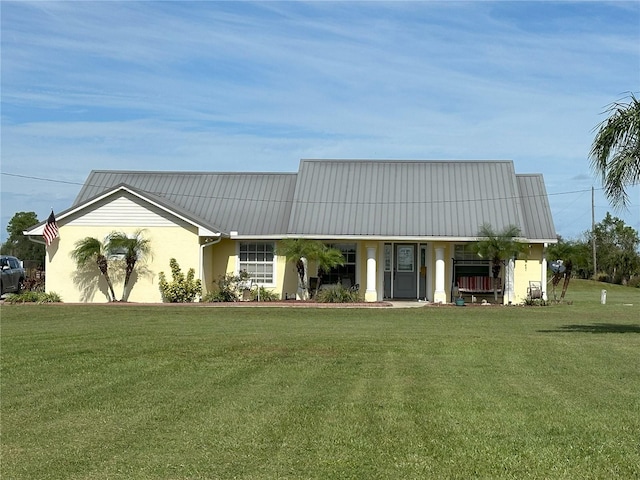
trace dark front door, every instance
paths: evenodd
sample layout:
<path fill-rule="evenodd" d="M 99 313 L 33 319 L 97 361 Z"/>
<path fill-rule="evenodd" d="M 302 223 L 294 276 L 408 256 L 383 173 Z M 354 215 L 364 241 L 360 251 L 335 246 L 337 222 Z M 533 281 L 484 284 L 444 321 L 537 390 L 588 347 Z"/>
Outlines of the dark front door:
<path fill-rule="evenodd" d="M 417 250 L 415 244 L 396 244 L 395 249 L 393 271 L 394 269 L 394 279 L 393 298 L 417 298 L 417 287 L 416 280 L 417 276 L 416 269 Z"/>

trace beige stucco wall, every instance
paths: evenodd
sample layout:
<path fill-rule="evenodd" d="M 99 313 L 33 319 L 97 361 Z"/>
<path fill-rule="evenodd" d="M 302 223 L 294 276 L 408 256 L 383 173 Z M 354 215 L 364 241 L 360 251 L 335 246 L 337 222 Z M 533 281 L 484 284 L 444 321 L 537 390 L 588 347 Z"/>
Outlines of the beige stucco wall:
<path fill-rule="evenodd" d="M 79 270 L 70 255 L 77 241 L 89 236 L 102 240 L 112 231 L 120 231 L 130 234 L 137 230 L 129 226 L 113 225 L 107 226 L 59 226 L 60 237 L 47 250 L 46 291 L 58 293 L 64 302 L 108 302 L 107 283 L 95 264 L 89 264 L 84 270 Z M 153 256 L 147 262 L 138 264 L 131 280 L 132 284 L 128 301 L 133 302 L 161 302 L 161 296 L 158 285 L 158 273 L 164 271 L 167 278 L 171 279 L 169 259 L 175 257 L 185 275 L 189 268 L 194 268 L 198 277 L 199 271 L 199 248 L 196 227 L 176 226 L 151 227 L 144 230 L 143 236 L 149 240 Z M 124 273 L 121 262 L 110 261 L 110 274 L 117 300 L 121 299 L 123 291 Z"/>
<path fill-rule="evenodd" d="M 204 292 L 214 291 L 218 288 L 214 282 L 224 275 L 229 274 L 235 275 L 239 273 L 238 267 L 239 263 L 238 254 L 238 249 L 239 241 L 231 239 L 222 239 L 220 242 L 205 248 L 204 263 L 205 285 Z M 297 287 L 297 272 L 294 265 L 287 262 L 285 257 L 276 255 L 276 268 L 274 274 L 274 286 L 263 286 L 266 290 L 276 292 L 280 298 L 284 298 L 285 294 L 295 295 Z M 278 244 L 276 241 L 276 250 Z"/>
<path fill-rule="evenodd" d="M 212 245 L 205 247 L 203 254 L 203 265 L 204 269 L 203 280 L 203 295 L 217 289 L 216 283 L 219 278 L 229 273 L 235 273 L 235 260 L 236 250 L 235 241 L 227 239 L 222 239 L 221 241 Z M 233 261 L 233 266 L 228 265 Z"/>
<path fill-rule="evenodd" d="M 539 244 L 533 244 L 526 259 L 520 259 L 515 262 L 514 277 L 514 303 L 521 304 L 526 300 L 530 281 L 542 281 L 542 271 L 543 245 Z"/>
<path fill-rule="evenodd" d="M 169 258 L 176 258 L 184 273 L 190 268 L 195 268 L 197 278 L 203 278 L 203 295 L 216 288 L 214 281 L 227 273 L 238 274 L 238 241 L 234 239 L 225 239 L 201 249 L 196 228 L 179 221 L 175 226 L 158 226 L 146 228 L 144 234 L 151 242 L 153 257 L 145 263 L 139 265 L 133 278 L 134 282 L 128 300 L 132 302 L 161 302 L 161 297 L 158 287 L 158 273 L 163 270 L 170 280 Z M 102 240 L 107 234 L 115 230 L 132 234 L 135 229 L 130 226 L 84 226 L 62 225 L 60 229 L 60 239 L 48 248 L 46 288 L 59 294 L 65 302 L 108 302 L 106 281 L 99 273 L 96 265 L 90 265 L 88 271 L 79 272 L 69 254 L 77 241 L 89 235 Z M 516 261 L 514 274 L 514 303 L 523 303 L 526 298 L 530 281 L 541 281 L 543 245 L 533 245 L 527 258 Z M 427 245 L 427 271 L 429 290 L 426 295 L 432 300 L 436 283 L 435 248 L 444 247 L 445 273 L 444 288 L 448 302 L 452 301 L 450 297 L 451 292 L 453 244 L 445 242 L 434 242 Z M 276 256 L 275 284 L 266 288 L 277 293 L 280 298 L 284 298 L 285 294 L 294 295 L 297 287 L 297 272 L 295 266 L 281 256 Z M 356 279 L 360 286 L 360 293 L 364 295 L 367 277 L 367 246 L 375 246 L 377 275 L 382 275 L 384 267 L 381 252 L 385 242 L 357 242 L 357 255 L 358 263 Z M 123 284 L 123 268 L 118 269 L 118 262 L 111 262 L 111 272 L 116 298 L 121 299 Z M 308 275 L 316 276 L 316 266 L 310 263 Z M 203 271 L 200 273 L 200 256 L 201 250 Z M 382 292 L 378 292 L 378 297 L 382 298 Z"/>
<path fill-rule="evenodd" d="M 296 267 L 283 256 L 277 256 L 277 267 L 276 278 L 277 286 L 274 290 L 278 292 L 284 300 L 286 294 L 290 298 L 294 296 L 297 290 L 298 280 L 298 275 Z"/>

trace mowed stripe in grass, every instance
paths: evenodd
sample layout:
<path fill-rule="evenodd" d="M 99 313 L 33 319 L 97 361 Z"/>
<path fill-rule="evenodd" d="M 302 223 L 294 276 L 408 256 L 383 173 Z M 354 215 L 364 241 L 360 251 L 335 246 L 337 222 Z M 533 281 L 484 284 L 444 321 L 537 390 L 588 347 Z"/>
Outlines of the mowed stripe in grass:
<path fill-rule="evenodd" d="M 639 332 L 636 310 L 621 306 L 604 309 L 558 306 L 543 308 L 435 308 L 400 310 L 336 310 L 181 308 L 126 306 L 2 306 L 2 478 L 620 478 L 632 478 L 640 474 Z"/>

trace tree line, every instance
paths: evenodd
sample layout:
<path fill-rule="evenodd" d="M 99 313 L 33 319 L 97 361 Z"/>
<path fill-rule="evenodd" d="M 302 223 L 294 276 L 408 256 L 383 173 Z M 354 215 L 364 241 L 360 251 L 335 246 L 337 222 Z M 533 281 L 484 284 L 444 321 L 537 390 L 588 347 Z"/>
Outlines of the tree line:
<path fill-rule="evenodd" d="M 613 216 L 608 212 L 603 220 L 595 225 L 594 230 L 585 232 L 580 239 L 564 239 L 559 235 L 558 243 L 547 247 L 547 257 L 548 261 L 561 260 L 566 263 L 570 261 L 573 276 L 578 278 L 589 279 L 618 284 L 630 284 L 640 287 L 640 237 L 637 230 L 625 224 L 623 220 Z M 595 267 L 593 260 L 593 243 L 595 239 L 596 261 Z"/>

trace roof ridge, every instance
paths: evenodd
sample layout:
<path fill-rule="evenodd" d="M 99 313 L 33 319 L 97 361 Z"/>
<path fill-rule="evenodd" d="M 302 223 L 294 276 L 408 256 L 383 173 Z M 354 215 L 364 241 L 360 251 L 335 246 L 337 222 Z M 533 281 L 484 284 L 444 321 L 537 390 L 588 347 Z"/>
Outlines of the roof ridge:
<path fill-rule="evenodd" d="M 105 174 L 103 173 L 114 174 L 137 174 L 152 175 L 161 174 L 184 175 L 297 175 L 299 172 L 273 172 L 251 171 L 163 171 L 141 170 L 120 170 L 99 169 L 95 170 L 91 170 L 90 174 L 96 173 Z"/>
<path fill-rule="evenodd" d="M 456 160 L 438 159 L 357 159 L 312 159 L 301 159 L 301 162 L 328 163 L 513 163 L 513 160 L 507 159 L 502 159 L 498 160 L 494 159 L 460 159 Z"/>

